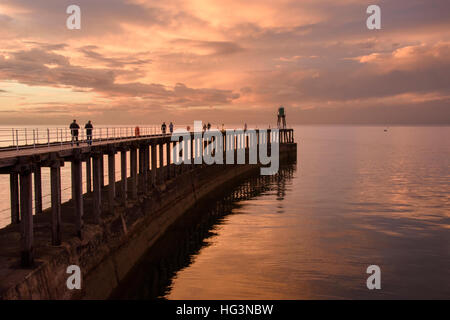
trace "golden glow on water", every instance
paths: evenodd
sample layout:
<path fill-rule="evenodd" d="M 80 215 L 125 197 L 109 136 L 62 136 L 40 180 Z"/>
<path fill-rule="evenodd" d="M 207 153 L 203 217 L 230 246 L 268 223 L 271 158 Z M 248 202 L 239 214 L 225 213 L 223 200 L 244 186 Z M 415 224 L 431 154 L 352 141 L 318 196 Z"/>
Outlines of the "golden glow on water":
<path fill-rule="evenodd" d="M 194 256 L 192 264 L 176 273 L 165 297 L 169 299 L 274 299 L 347 298 L 387 298 L 448 297 L 450 286 L 448 282 L 450 261 L 449 234 L 449 174 L 450 142 L 443 140 L 436 142 L 438 136 L 449 136 L 450 128 L 391 128 L 387 134 L 379 127 L 298 127 L 295 132 L 299 147 L 297 170 L 292 180 L 285 182 L 285 197 L 279 197 L 274 190 L 253 199 L 243 202 L 213 231 L 217 234 L 207 240 L 208 244 Z M 383 291 L 370 293 L 365 284 L 367 277 L 365 270 L 371 264 L 380 265 L 383 276 Z"/>

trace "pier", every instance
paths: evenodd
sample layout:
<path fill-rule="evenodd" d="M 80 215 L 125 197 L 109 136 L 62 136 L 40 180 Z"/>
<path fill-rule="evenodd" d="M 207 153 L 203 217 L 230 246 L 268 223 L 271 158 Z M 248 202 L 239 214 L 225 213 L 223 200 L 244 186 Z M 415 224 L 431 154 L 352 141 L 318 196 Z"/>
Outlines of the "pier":
<path fill-rule="evenodd" d="M 10 175 L 10 208 L 11 224 L 0 230 L 0 299 L 27 299 L 104 297 L 111 293 L 147 248 L 158 239 L 170 225 L 197 201 L 226 182 L 263 165 L 247 161 L 243 164 L 207 164 L 202 160 L 196 161 L 212 147 L 222 147 L 227 157 L 231 152 L 235 161 L 240 151 L 249 161 L 251 148 L 264 147 L 270 151 L 273 143 L 279 144 L 280 160 L 296 156 L 293 129 L 256 130 L 254 137 L 241 130 L 237 130 L 231 139 L 221 130 L 221 142 L 200 138 L 193 132 L 188 133 L 190 138 L 172 142 L 171 134 L 151 133 L 143 130 L 143 135 L 134 135 L 129 130 L 123 135 L 115 133 L 106 139 L 94 139 L 92 146 L 82 141 L 72 146 L 69 140 L 21 145 L 17 143 L 0 149 L 0 174 Z M 79 265 L 83 273 L 84 289 L 80 292 L 68 290 L 65 286 L 65 268 L 71 264 Z M 71 200 L 61 203 L 61 168 L 67 165 L 71 166 Z M 44 211 L 41 168 L 50 168 L 51 206 Z M 85 192 L 83 192 L 83 171 L 86 178 Z M 116 178 L 116 165 L 119 169 L 120 175 Z M 183 158 L 185 163 L 177 164 Z M 120 159 L 116 164 L 116 154 Z M 108 180 L 105 185 L 106 172 Z"/>

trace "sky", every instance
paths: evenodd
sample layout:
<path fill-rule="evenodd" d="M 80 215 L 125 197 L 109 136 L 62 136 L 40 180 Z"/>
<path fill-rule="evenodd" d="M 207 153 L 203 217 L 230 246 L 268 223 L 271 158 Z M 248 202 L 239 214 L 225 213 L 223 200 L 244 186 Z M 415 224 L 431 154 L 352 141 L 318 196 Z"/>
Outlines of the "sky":
<path fill-rule="evenodd" d="M 285 106 L 288 124 L 421 124 L 450 125 L 450 1 L 446 0 L 245 0 L 38 0 L 0 0 L 0 125 L 35 125 L 67 123 L 74 119 L 102 124 L 151 124 L 166 121 L 188 124 L 198 120 L 229 124 L 275 124 L 278 105 Z M 366 27 L 367 7 L 374 4 L 381 7 L 381 30 L 370 30 Z M 67 7 L 74 4 L 81 8 L 81 30 L 70 30 L 66 27 Z"/>

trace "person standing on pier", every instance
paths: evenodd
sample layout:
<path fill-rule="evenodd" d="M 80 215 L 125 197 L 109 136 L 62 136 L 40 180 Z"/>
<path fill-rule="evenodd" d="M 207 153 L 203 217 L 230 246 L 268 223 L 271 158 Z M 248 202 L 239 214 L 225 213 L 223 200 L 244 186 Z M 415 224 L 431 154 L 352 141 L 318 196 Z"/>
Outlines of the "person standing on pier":
<path fill-rule="evenodd" d="M 211 127 L 211 125 L 208 121 L 207 128 L 207 130 L 210 131 Z"/>
<path fill-rule="evenodd" d="M 75 139 L 76 141 L 77 146 L 79 146 L 78 136 L 80 127 L 79 126 L 76 122 L 76 120 L 72 120 L 74 121 L 70 124 L 71 136 L 72 138 L 71 143 L 72 147 L 74 144 Z"/>
<path fill-rule="evenodd" d="M 170 132 L 172 135 L 174 127 L 174 126 L 172 122 L 170 122 L 169 127 Z"/>
<path fill-rule="evenodd" d="M 161 127 L 162 134 L 166 134 L 166 125 L 164 121 Z"/>
<path fill-rule="evenodd" d="M 87 142 L 88 145 L 92 145 L 92 138 L 93 126 L 91 122 L 91 120 L 89 120 L 87 124 L 86 122 L 85 128 L 86 132 Z"/>

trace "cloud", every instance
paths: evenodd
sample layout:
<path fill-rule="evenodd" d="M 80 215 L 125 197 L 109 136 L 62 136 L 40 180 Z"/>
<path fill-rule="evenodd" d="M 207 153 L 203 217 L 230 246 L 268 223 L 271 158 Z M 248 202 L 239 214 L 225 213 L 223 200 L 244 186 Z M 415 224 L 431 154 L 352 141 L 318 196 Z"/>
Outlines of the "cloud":
<path fill-rule="evenodd" d="M 338 102 L 359 100 L 363 104 L 365 99 L 382 98 L 408 93 L 438 93 L 444 97 L 450 94 L 449 80 L 450 68 L 450 43 L 440 43 L 433 45 L 422 44 L 415 47 L 399 48 L 390 53 L 382 54 L 371 54 L 353 59 L 358 61 L 344 62 L 346 73 L 342 72 L 341 67 L 323 70 L 314 68 L 307 70 L 293 70 L 288 66 L 277 70 L 265 72 L 252 79 L 254 87 L 262 102 L 267 101 L 274 103 L 281 101 L 289 105 L 306 105 L 310 102 L 322 102 L 327 105 L 330 101 Z"/>
<path fill-rule="evenodd" d="M 65 9 L 72 2 L 59 0 L 34 1 L 22 0 L 3 0 L 0 6 L 0 80 L 22 84 L 10 92 L 1 92 L 2 102 L 21 110 L 36 107 L 70 111 L 70 95 L 65 95 L 58 105 L 47 103 L 58 99 L 57 94 L 46 92 L 45 87 L 71 89 L 76 99 L 82 97 L 91 102 L 81 106 L 90 112 L 111 116 L 121 108 L 135 110 L 123 119 L 139 119 L 137 111 L 156 118 L 163 112 L 183 119 L 203 115 L 206 111 L 220 119 L 234 119 L 237 110 L 247 109 L 246 115 L 265 121 L 271 120 L 274 105 L 282 104 L 292 108 L 291 114 L 342 121 L 339 109 L 347 116 L 352 109 L 362 120 L 377 113 L 377 106 L 383 105 L 385 109 L 407 110 L 409 105 L 416 110 L 428 103 L 436 105 L 433 110 L 443 117 L 449 93 L 448 83 L 450 71 L 450 3 L 446 0 L 413 0 L 381 1 L 382 15 L 382 30 L 374 32 L 365 27 L 367 4 L 357 0 L 333 1 L 329 0 L 277 1 L 265 0 L 231 1 L 205 0 L 187 1 L 173 0 L 78 0 L 82 13 L 82 29 L 78 31 L 67 30 Z M 44 88 L 31 93 L 27 86 Z M 415 116 L 423 118 L 419 112 L 414 111 Z"/>
<path fill-rule="evenodd" d="M 416 45 L 410 45 L 398 48 L 391 52 L 383 53 L 374 53 L 367 56 L 358 57 L 361 63 L 366 63 L 377 68 L 382 72 L 385 72 L 395 70 L 408 70 L 432 68 L 440 67 L 447 68 L 450 63 L 450 42 L 440 42 L 429 45 L 425 43 L 423 43 Z"/>
<path fill-rule="evenodd" d="M 200 53 L 200 55 L 207 55 L 216 56 L 225 55 L 229 55 L 237 53 L 244 51 L 242 47 L 236 43 L 227 41 L 204 41 L 188 39 L 176 39 L 172 41 L 172 43 L 180 45 L 184 47 L 189 47 L 193 49 L 198 49 L 205 54 Z"/>
<path fill-rule="evenodd" d="M 122 68 L 129 65 L 136 66 L 141 66 L 152 63 L 152 59 L 140 59 L 135 57 L 140 55 L 136 54 L 129 55 L 125 57 L 116 58 L 106 57 L 95 50 L 100 48 L 96 46 L 91 45 L 89 46 L 85 46 L 79 49 L 86 57 L 95 61 L 101 62 L 105 64 L 106 66 L 116 68 Z"/>
<path fill-rule="evenodd" d="M 115 0 L 108 0 L 107 4 L 101 0 L 78 0 L 76 4 L 81 7 L 82 19 L 82 28 L 83 32 L 78 33 L 82 36 L 89 36 L 119 32 L 123 32 L 123 24 L 140 25 L 156 25 L 161 26 L 170 23 L 171 19 L 170 14 L 157 7 L 147 7 L 131 1 Z M 55 31 L 61 35 L 75 35 L 75 33 L 68 31 L 65 26 L 65 22 L 68 16 L 66 13 L 66 8 L 73 3 L 69 1 L 53 0 L 38 1 L 18 0 L 3 0 L 3 5 L 13 11 L 18 12 L 15 16 L 18 19 L 37 26 L 37 28 L 18 28 L 17 31 L 22 34 L 34 35 L 44 31 L 48 32 L 48 36 L 52 37 L 55 33 Z"/>
<path fill-rule="evenodd" d="M 224 90 L 209 88 L 190 88 L 181 83 L 177 83 L 173 88 L 160 84 L 135 82 L 127 83 L 116 83 L 117 74 L 123 74 L 121 70 L 113 68 L 88 68 L 81 66 L 72 65 L 68 57 L 38 48 L 28 50 L 22 50 L 8 53 L 8 58 L 4 55 L 0 55 L 0 80 L 14 80 L 32 86 L 51 86 L 55 87 L 64 86 L 80 89 L 86 89 L 109 98 L 126 96 L 154 100 L 162 104 L 178 107 L 201 106 L 211 106 L 228 104 L 233 100 L 239 98 L 239 94 L 235 94 L 230 90 Z M 113 60 L 105 58 L 108 64 L 120 67 L 130 64 L 138 64 L 144 61 L 131 61 L 125 60 L 115 64 Z M 101 56 L 96 57 L 103 60 Z"/>

